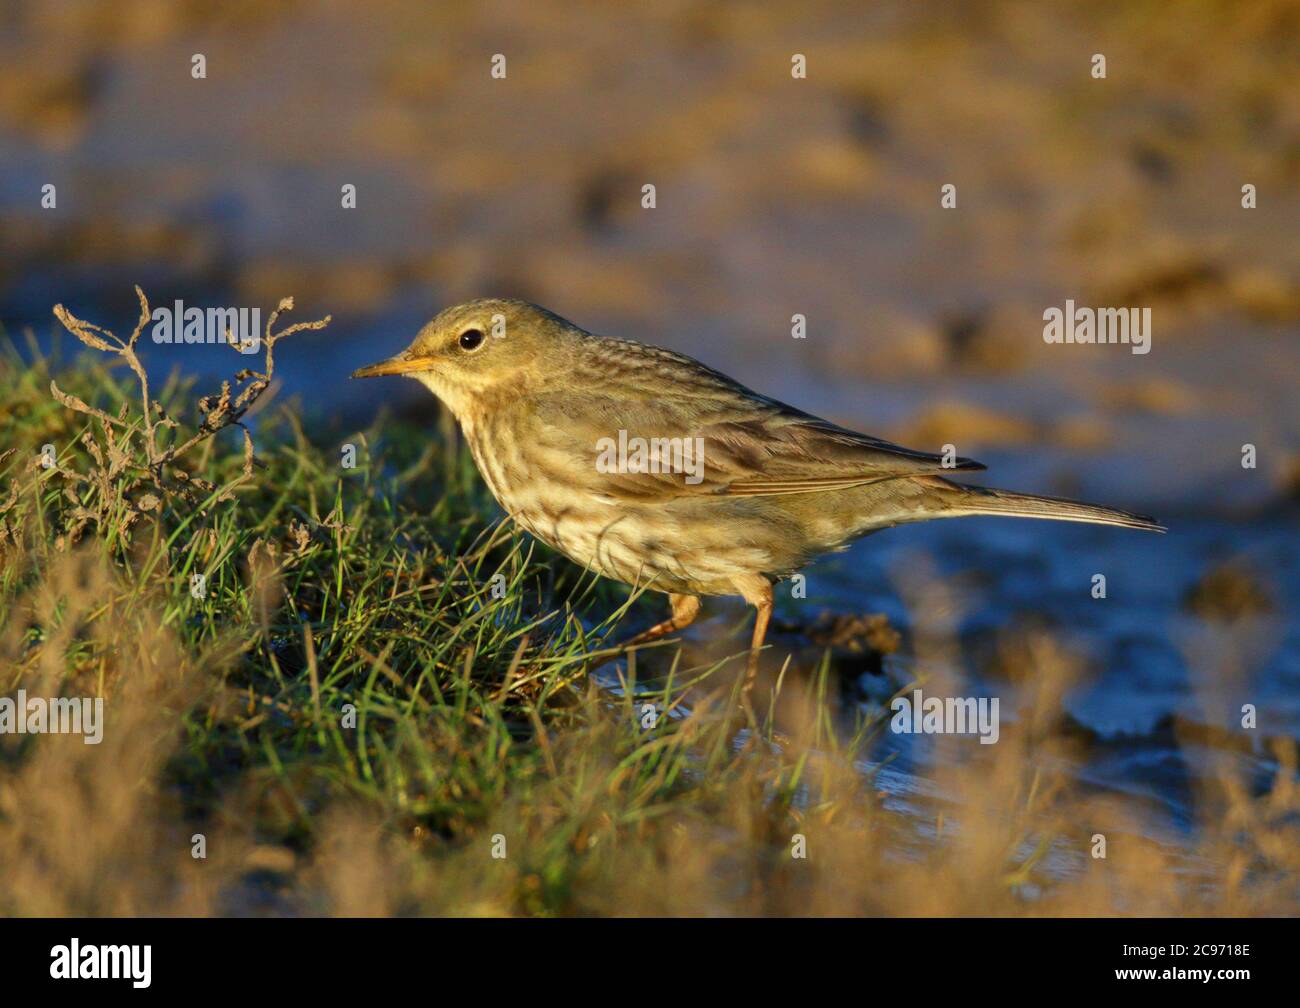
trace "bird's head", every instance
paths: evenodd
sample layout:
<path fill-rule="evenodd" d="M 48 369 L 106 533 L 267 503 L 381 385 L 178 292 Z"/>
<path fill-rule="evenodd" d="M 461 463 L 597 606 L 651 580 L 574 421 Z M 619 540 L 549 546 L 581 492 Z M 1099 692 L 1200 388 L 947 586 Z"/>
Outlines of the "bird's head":
<path fill-rule="evenodd" d="M 448 308 L 424 326 L 406 350 L 390 359 L 354 371 L 353 378 L 406 374 L 419 380 L 461 417 L 476 403 L 497 392 L 520 392 L 533 385 L 563 359 L 567 341 L 585 335 L 579 328 L 538 306 L 521 300 L 483 298 Z"/>

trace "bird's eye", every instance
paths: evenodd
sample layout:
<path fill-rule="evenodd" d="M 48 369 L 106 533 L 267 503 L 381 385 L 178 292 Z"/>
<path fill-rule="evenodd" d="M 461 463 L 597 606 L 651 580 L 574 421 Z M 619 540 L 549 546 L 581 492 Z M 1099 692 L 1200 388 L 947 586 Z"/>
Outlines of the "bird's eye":
<path fill-rule="evenodd" d="M 484 341 L 484 333 L 478 329 L 472 328 L 466 330 L 460 334 L 458 341 L 460 348 L 467 352 L 472 352 L 480 348 Z"/>

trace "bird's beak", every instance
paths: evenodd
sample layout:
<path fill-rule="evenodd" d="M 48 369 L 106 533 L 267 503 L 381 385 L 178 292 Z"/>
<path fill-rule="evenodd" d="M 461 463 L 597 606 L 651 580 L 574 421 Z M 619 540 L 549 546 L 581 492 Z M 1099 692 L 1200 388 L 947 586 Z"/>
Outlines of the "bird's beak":
<path fill-rule="evenodd" d="M 403 374 L 431 369 L 433 365 L 431 358 L 412 356 L 405 352 L 395 357 L 367 366 L 358 369 L 352 373 L 351 378 L 364 378 Z"/>

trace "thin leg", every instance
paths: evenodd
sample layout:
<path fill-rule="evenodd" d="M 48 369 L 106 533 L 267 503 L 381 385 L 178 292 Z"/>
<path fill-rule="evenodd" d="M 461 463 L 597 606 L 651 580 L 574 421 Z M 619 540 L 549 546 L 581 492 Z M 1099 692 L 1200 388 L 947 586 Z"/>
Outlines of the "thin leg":
<path fill-rule="evenodd" d="M 756 617 L 747 669 L 744 691 L 748 692 L 751 690 L 758 672 L 760 651 L 763 646 L 773 607 L 773 603 L 770 592 L 766 600 L 756 605 Z"/>
<path fill-rule="evenodd" d="M 651 641 L 689 626 L 696 618 L 701 608 L 701 602 L 698 596 L 669 593 L 669 598 L 672 614 L 670 618 L 662 621 L 625 642 L 622 647 L 631 647 Z"/>
<path fill-rule="evenodd" d="M 760 575 L 752 575 L 736 582 L 737 589 L 749 604 L 755 606 L 756 615 L 743 692 L 747 695 L 753 686 L 759 668 L 759 653 L 764 643 L 773 607 L 772 583 Z"/>

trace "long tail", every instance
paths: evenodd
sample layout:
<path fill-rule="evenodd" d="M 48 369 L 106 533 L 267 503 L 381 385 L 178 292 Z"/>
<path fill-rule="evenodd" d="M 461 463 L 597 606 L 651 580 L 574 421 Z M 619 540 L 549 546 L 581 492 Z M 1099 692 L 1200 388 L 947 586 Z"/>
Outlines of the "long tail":
<path fill-rule="evenodd" d="M 1150 517 L 1103 506 L 1066 499 L 1018 493 L 995 489 L 960 485 L 944 480 L 935 480 L 945 484 L 951 490 L 947 497 L 945 510 L 948 514 L 993 515 L 1091 523 L 1138 529 L 1163 533 L 1167 529 Z"/>

